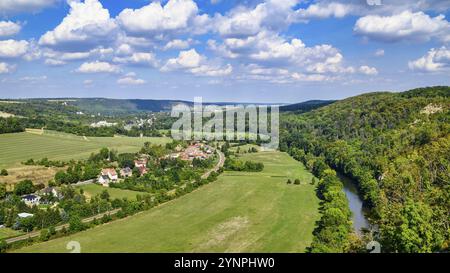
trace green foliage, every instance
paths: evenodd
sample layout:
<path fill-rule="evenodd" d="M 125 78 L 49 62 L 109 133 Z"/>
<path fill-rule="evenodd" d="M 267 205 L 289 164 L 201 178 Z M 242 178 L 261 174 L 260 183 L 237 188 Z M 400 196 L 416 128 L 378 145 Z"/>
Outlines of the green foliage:
<path fill-rule="evenodd" d="M 2 183 L 0 183 L 0 199 L 2 199 L 6 197 L 6 193 L 7 193 L 6 189 L 6 185 Z"/>
<path fill-rule="evenodd" d="M 2 169 L 0 172 L 0 176 L 8 176 L 8 171 L 6 169 Z"/>
<path fill-rule="evenodd" d="M 50 239 L 51 235 L 48 229 L 42 229 L 40 233 L 40 240 L 43 241 L 48 241 Z"/>
<path fill-rule="evenodd" d="M 365 206 L 370 209 L 372 222 L 379 227 L 379 240 L 383 241 L 383 250 L 395 252 L 430 252 L 445 250 L 450 244 L 450 234 L 448 230 L 450 223 L 450 191 L 450 87 L 431 87 L 413 90 L 402 93 L 372 93 L 346 99 L 301 115 L 283 114 L 281 120 L 281 148 L 302 161 L 322 180 L 323 170 L 328 165 L 348 176 L 357 182 Z M 422 219 L 407 220 L 415 210 L 423 212 Z M 411 209 L 408 199 L 421 206 Z"/>
<path fill-rule="evenodd" d="M 25 180 L 21 181 L 15 185 L 14 192 L 17 195 L 23 195 L 33 193 L 35 190 L 35 188 L 31 180 Z"/>
<path fill-rule="evenodd" d="M 69 223 L 69 232 L 77 232 L 85 230 L 87 227 L 82 221 L 80 217 L 78 215 L 74 215 L 70 218 Z"/>
<path fill-rule="evenodd" d="M 256 172 L 260 172 L 264 169 L 264 165 L 262 162 L 244 161 L 236 160 L 231 158 L 227 158 L 224 165 L 225 170 L 236 171 Z"/>
<path fill-rule="evenodd" d="M 8 246 L 7 242 L 3 239 L 1 239 L 0 242 L 0 253 L 2 253 L 6 252 L 6 251 L 8 247 Z"/>
<path fill-rule="evenodd" d="M 25 128 L 22 123 L 21 125 L 21 120 L 22 119 L 13 117 L 5 118 L 0 117 L 0 134 L 11 133 L 21 132 L 25 131 Z"/>

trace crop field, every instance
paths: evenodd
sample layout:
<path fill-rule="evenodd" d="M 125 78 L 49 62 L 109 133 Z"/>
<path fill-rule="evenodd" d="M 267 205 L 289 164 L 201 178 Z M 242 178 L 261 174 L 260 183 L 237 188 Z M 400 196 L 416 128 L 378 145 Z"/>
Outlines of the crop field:
<path fill-rule="evenodd" d="M 265 163 L 265 171 L 258 173 L 234 172 L 226 172 L 219 177 L 218 181 L 206 185 L 191 193 L 152 209 L 130 217 L 112 222 L 77 234 L 17 250 L 17 252 L 67 252 L 66 246 L 69 241 L 78 241 L 81 245 L 81 252 L 303 252 L 310 245 L 315 222 L 319 217 L 318 209 L 319 205 L 313 186 L 309 184 L 312 176 L 301 164 L 284 153 L 276 152 L 262 152 L 243 155 L 241 159 L 249 159 Z M 302 185 L 286 184 L 288 179 L 301 179 Z"/>
<path fill-rule="evenodd" d="M 168 138 L 156 138 L 146 137 L 142 138 L 120 137 L 84 137 L 61 133 L 44 131 L 43 133 L 31 132 L 4 134 L 0 134 L 0 168 L 8 168 L 20 165 L 21 162 L 31 158 L 36 159 L 40 159 L 47 157 L 52 160 L 66 160 L 87 158 L 93 152 L 98 152 L 101 148 L 106 147 L 118 150 L 120 152 L 136 152 L 142 147 L 145 142 L 151 142 L 157 144 L 165 144 L 171 140 Z"/>
<path fill-rule="evenodd" d="M 84 195 L 90 198 L 100 194 L 105 190 L 107 190 L 109 194 L 111 199 L 120 198 L 120 199 L 125 198 L 129 199 L 130 200 L 134 200 L 136 199 L 136 195 L 140 194 L 144 194 L 145 193 L 135 191 L 120 189 L 104 187 L 100 185 L 94 184 L 90 184 L 81 186 L 77 187 L 80 188 L 84 190 Z"/>

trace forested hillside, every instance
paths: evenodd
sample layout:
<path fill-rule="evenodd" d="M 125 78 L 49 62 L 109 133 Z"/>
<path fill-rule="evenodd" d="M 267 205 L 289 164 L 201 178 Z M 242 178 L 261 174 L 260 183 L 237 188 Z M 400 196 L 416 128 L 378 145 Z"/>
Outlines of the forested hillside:
<path fill-rule="evenodd" d="M 379 239 L 385 252 L 425 252 L 448 251 L 450 242 L 450 87 L 430 87 L 399 93 L 371 93 L 347 99 L 304 114 L 285 113 L 282 117 L 282 139 L 281 148 L 291 153 L 297 158 L 301 158 L 313 167 L 318 159 L 357 181 L 360 193 L 371 212 L 371 219 L 379 233 Z"/>
<path fill-rule="evenodd" d="M 333 100 L 309 100 L 311 101 L 307 101 L 299 103 L 286 105 L 280 107 L 280 111 L 282 112 L 293 111 L 291 112 L 302 113 L 307 112 L 313 110 L 330 104 L 336 102 Z"/>

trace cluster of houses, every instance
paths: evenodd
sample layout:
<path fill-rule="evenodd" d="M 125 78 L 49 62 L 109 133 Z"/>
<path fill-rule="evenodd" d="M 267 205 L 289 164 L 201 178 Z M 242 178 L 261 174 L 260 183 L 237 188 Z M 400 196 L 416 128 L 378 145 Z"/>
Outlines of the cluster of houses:
<path fill-rule="evenodd" d="M 214 148 L 204 143 L 200 142 L 192 142 L 186 149 L 182 149 L 178 152 L 170 154 L 163 158 L 171 158 L 173 159 L 178 158 L 185 161 L 191 161 L 195 159 L 205 160 L 211 157 L 214 153 Z M 124 168 L 119 170 L 120 177 L 118 174 L 116 169 L 112 168 L 108 168 L 102 169 L 100 174 L 98 178 L 98 183 L 104 186 L 107 186 L 111 183 L 115 183 L 119 181 L 119 177 L 124 178 L 131 177 L 133 173 L 132 169 L 128 167 Z M 149 170 L 147 169 L 148 158 L 143 157 L 134 161 L 134 168 L 136 168 L 141 176 L 147 174 Z"/>
<path fill-rule="evenodd" d="M 111 183 L 115 183 L 119 181 L 119 176 L 115 168 L 106 168 L 102 169 L 97 181 L 103 186 L 107 186 Z M 147 162 L 149 161 L 145 158 L 140 158 L 142 159 L 135 160 L 134 163 L 134 167 L 139 171 L 140 175 L 144 175 L 148 173 Z M 124 178 L 131 177 L 133 173 L 132 169 L 130 167 L 127 167 L 120 169 L 119 174 L 120 174 L 120 178 Z"/>
<path fill-rule="evenodd" d="M 118 124 L 116 123 L 112 123 L 105 121 L 98 121 L 100 122 L 90 124 L 90 127 L 95 128 L 106 127 L 110 127 L 115 126 Z"/>
<path fill-rule="evenodd" d="M 176 153 L 172 153 L 166 157 L 173 158 L 173 159 L 178 158 L 185 161 L 191 161 L 194 159 L 200 159 L 202 160 L 207 159 L 213 155 L 214 151 L 214 149 L 208 145 L 205 144 L 200 142 L 194 142 L 184 150 Z"/>

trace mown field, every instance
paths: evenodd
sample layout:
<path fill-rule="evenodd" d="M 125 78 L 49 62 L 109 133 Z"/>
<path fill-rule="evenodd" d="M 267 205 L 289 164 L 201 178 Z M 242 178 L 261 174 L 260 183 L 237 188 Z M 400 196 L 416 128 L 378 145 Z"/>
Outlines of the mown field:
<path fill-rule="evenodd" d="M 69 241 L 80 241 L 82 252 L 302 252 L 310 243 L 315 222 L 319 217 L 318 211 L 319 201 L 315 194 L 314 187 L 309 184 L 312 177 L 302 165 L 283 153 L 277 152 L 262 152 L 255 154 L 247 154 L 242 157 L 263 162 L 266 166 L 262 173 L 226 172 L 217 181 L 202 187 L 196 191 L 153 209 L 125 219 L 120 220 L 83 232 L 66 237 L 20 249 L 17 252 L 67 252 L 66 245 Z M 302 185 L 288 185 L 285 180 L 298 178 L 302 181 Z"/>
<path fill-rule="evenodd" d="M 113 148 L 121 152 L 137 152 L 143 145 L 147 141 L 157 144 L 161 144 L 169 142 L 170 138 L 153 138 L 107 137 L 82 137 L 68 134 L 44 131 L 43 135 L 37 131 L 33 133 L 28 132 L 9 134 L 0 134 L 0 168 L 7 168 L 19 166 L 21 162 L 31 158 L 36 159 L 47 157 L 52 160 L 61 160 L 80 159 L 87 158 L 92 152 L 96 152 L 103 147 Z"/>
<path fill-rule="evenodd" d="M 109 194 L 111 199 L 120 198 L 126 198 L 130 200 L 132 200 L 136 199 L 136 195 L 141 194 L 141 195 L 144 193 L 135 191 L 120 189 L 104 187 L 100 185 L 94 184 L 87 184 L 89 185 L 78 186 L 78 188 L 82 188 L 84 191 L 84 195 L 88 198 L 90 198 L 100 194 L 105 190 L 107 190 Z"/>

